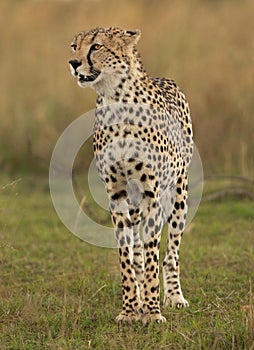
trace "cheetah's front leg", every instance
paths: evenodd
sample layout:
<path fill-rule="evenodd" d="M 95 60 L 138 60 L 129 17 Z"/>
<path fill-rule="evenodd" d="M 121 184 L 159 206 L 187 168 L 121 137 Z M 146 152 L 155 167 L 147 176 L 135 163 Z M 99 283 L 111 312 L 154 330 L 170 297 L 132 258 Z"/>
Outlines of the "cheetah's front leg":
<path fill-rule="evenodd" d="M 167 307 L 168 306 L 180 308 L 183 307 L 188 307 L 189 305 L 188 301 L 184 297 L 181 289 L 180 280 L 179 250 L 182 234 L 184 229 L 187 211 L 187 175 L 182 175 L 178 180 L 176 190 L 176 194 L 174 208 L 168 222 L 168 235 L 169 233 L 167 252 L 163 264 L 164 295 L 164 306 Z"/>
<path fill-rule="evenodd" d="M 140 238 L 140 231 L 139 233 L 141 217 L 139 209 L 130 209 L 129 212 L 130 213 L 133 230 L 134 243 L 133 248 L 133 267 L 134 265 L 135 274 L 139 287 L 139 288 L 141 303 L 144 298 L 143 288 L 144 286 L 144 263 L 143 246 L 143 242 Z"/>
<path fill-rule="evenodd" d="M 119 322 L 133 323 L 140 319 L 140 310 L 141 304 L 139 287 L 135 272 L 133 261 L 133 234 L 132 225 L 130 219 L 129 213 L 120 213 L 112 212 L 112 218 L 115 228 L 115 233 L 118 246 L 119 258 L 121 275 L 122 283 L 122 296 L 123 308 L 121 313 L 117 316 L 116 320 L 119 324 Z"/>
<path fill-rule="evenodd" d="M 154 201 L 148 211 L 148 214 L 144 221 L 143 225 L 144 251 L 145 268 L 144 289 L 144 298 L 142 308 L 142 322 L 146 324 L 147 322 L 155 321 L 159 323 L 166 322 L 166 318 L 161 315 L 160 306 L 160 293 L 159 270 L 159 255 L 161 232 L 164 223 L 162 217 L 163 215 L 162 210 L 158 202 Z"/>

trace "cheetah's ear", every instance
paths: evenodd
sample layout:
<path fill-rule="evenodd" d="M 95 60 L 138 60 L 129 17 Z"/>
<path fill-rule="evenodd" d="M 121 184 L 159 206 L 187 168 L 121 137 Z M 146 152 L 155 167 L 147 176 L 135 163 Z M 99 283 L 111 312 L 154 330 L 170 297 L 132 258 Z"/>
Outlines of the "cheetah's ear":
<path fill-rule="evenodd" d="M 138 29 L 134 30 L 125 30 L 124 34 L 124 38 L 126 45 L 133 44 L 131 45 L 136 45 L 138 42 L 141 36 L 141 31 Z"/>

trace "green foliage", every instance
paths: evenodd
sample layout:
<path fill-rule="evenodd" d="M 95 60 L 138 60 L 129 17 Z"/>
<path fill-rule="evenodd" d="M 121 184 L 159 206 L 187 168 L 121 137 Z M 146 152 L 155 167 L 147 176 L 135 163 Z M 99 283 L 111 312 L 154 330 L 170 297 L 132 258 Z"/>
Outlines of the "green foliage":
<path fill-rule="evenodd" d="M 1 51 L 0 66 L 1 83 L 0 90 L 0 163 L 6 171 L 20 168 L 33 170 L 39 167 L 47 170 L 50 157 L 57 138 L 70 122 L 95 106 L 95 95 L 92 91 L 80 89 L 70 74 L 68 65 L 69 55 L 69 44 L 75 32 L 92 27 L 116 25 L 125 28 L 141 28 L 142 34 L 139 49 L 149 74 L 173 78 L 185 92 L 190 102 L 194 125 L 196 143 L 202 156 L 205 171 L 215 173 L 240 173 L 245 176 L 253 176 L 254 160 L 253 116 L 254 102 L 252 94 L 253 88 L 253 47 L 250 36 L 254 31 L 254 23 L 252 19 L 254 4 L 253 0 L 233 1 L 170 1 L 162 0 L 118 1 L 114 0 L 102 1 L 74 0 L 70 1 L 16 1 L 2 0 L 0 4 Z M 81 160 L 80 165 L 88 165 Z"/>
<path fill-rule="evenodd" d="M 52 206 L 45 179 L 24 178 L 13 181 L 2 177 L 0 195 L 0 256 L 1 266 L 0 299 L 0 339 L 1 349 L 67 349 L 113 349 L 159 349 L 250 349 L 254 347 L 253 273 L 254 259 L 253 202 L 229 199 L 225 201 L 202 204 L 196 217 L 184 236 L 181 248 L 181 271 L 183 289 L 191 307 L 184 310 L 163 310 L 163 314 L 167 317 L 167 323 L 162 325 L 152 324 L 145 327 L 140 324 L 129 326 L 116 326 L 114 319 L 121 309 L 121 293 L 117 254 L 115 250 L 95 247 L 80 241 L 67 231 L 57 217 Z M 163 236 L 162 255 L 165 253 L 166 231 Z"/>

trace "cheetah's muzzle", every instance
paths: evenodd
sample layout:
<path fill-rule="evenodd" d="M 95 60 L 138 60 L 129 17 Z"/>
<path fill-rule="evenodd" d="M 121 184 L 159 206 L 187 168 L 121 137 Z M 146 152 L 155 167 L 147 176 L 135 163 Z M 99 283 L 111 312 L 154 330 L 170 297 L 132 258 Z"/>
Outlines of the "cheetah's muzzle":
<path fill-rule="evenodd" d="M 79 83 L 91 82 L 96 80 L 100 74 L 101 72 L 97 70 L 93 70 L 91 75 L 88 75 L 78 74 L 78 79 Z"/>

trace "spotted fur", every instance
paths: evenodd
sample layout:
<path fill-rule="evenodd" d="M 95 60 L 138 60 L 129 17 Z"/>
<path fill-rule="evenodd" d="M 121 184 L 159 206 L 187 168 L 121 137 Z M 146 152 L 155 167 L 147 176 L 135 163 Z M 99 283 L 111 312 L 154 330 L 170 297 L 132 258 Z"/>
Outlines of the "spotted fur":
<path fill-rule="evenodd" d="M 93 88 L 98 94 L 94 127 L 94 152 L 99 173 L 108 194 L 111 215 L 118 247 L 122 280 L 123 310 L 115 320 L 131 323 L 140 319 L 145 323 L 152 321 L 165 322 L 165 318 L 160 313 L 159 254 L 161 234 L 164 223 L 168 222 L 168 243 L 166 256 L 163 262 L 164 294 L 164 306 L 185 307 L 189 305 L 183 296 L 180 284 L 179 269 L 179 250 L 181 238 L 185 225 L 187 210 L 187 194 L 188 180 L 187 171 L 191 160 L 193 144 L 191 119 L 187 100 L 173 80 L 153 78 L 146 73 L 136 48 L 140 35 L 140 30 L 127 31 L 116 28 L 97 28 L 92 30 L 79 33 L 72 42 L 73 53 L 70 62 L 72 74 L 77 77 L 79 86 Z"/>

